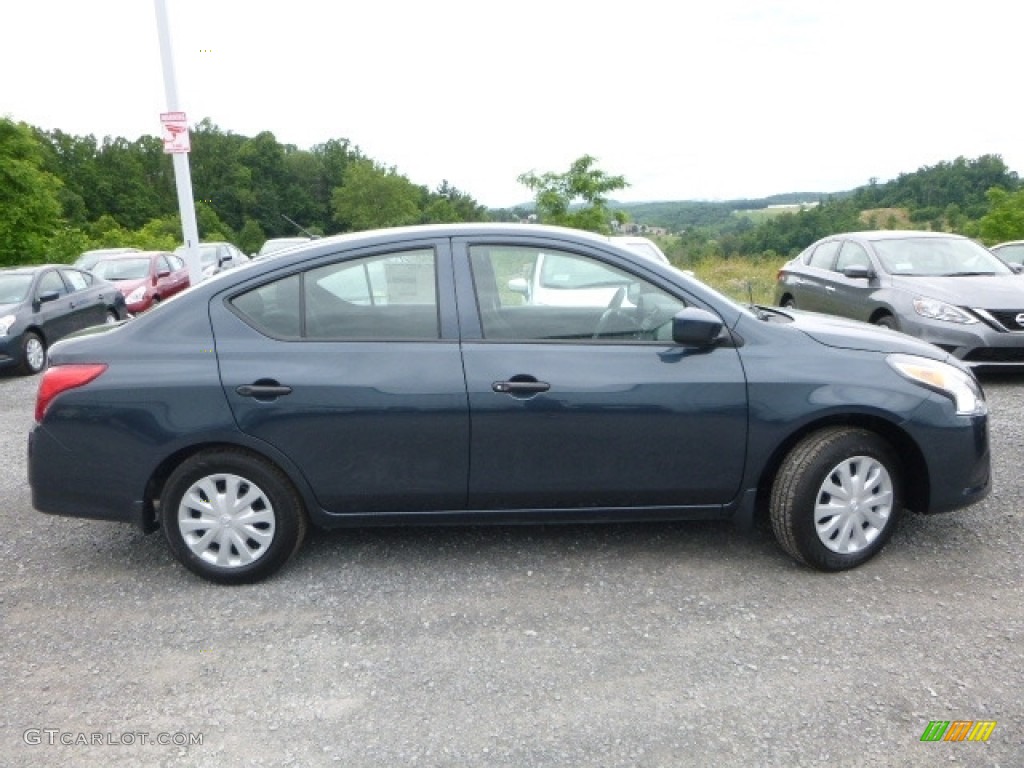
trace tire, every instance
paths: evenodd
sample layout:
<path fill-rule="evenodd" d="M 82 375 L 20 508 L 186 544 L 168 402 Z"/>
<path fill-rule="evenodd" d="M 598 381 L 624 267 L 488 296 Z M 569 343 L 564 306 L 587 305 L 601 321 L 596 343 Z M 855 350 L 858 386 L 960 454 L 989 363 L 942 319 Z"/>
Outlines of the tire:
<path fill-rule="evenodd" d="M 892 448 L 876 434 L 860 428 L 837 427 L 822 430 L 805 438 L 784 459 L 772 488 L 770 500 L 770 515 L 773 531 L 782 548 L 800 562 L 823 571 L 839 571 L 855 567 L 867 561 L 881 550 L 891 536 L 902 510 L 902 487 L 901 466 Z"/>
<path fill-rule="evenodd" d="M 796 304 L 795 300 L 791 297 L 788 296 L 783 299 L 780 306 L 784 308 L 792 309 L 796 309 Z"/>
<path fill-rule="evenodd" d="M 45 368 L 47 360 L 47 354 L 46 345 L 38 334 L 32 331 L 26 331 L 23 335 L 21 343 L 21 361 L 18 371 L 25 375 L 32 375 L 37 374 Z"/>
<path fill-rule="evenodd" d="M 119 322 L 119 318 L 117 314 L 114 310 L 110 309 L 106 311 L 105 324 L 111 325 Z"/>
<path fill-rule="evenodd" d="M 875 325 L 881 327 L 890 329 L 895 331 L 899 330 L 898 324 L 895 317 L 891 315 L 885 314 L 878 317 L 874 322 Z"/>
<path fill-rule="evenodd" d="M 307 531 L 307 517 L 301 500 L 285 475 L 274 465 L 249 453 L 233 449 L 211 449 L 192 456 L 176 468 L 168 479 L 160 500 L 161 524 L 172 553 L 187 569 L 208 580 L 222 584 L 246 584 L 262 580 L 276 572 L 300 547 Z"/>

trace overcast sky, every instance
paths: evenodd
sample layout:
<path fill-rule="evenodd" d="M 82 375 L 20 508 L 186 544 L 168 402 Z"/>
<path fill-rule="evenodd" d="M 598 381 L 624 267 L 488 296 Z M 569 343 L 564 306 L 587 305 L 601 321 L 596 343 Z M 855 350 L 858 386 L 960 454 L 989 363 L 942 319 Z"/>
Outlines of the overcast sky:
<path fill-rule="evenodd" d="M 223 130 L 247 136 L 269 129 L 279 141 L 305 149 L 332 138 L 347 138 L 368 156 L 433 189 L 444 179 L 489 207 L 510 206 L 532 197 L 515 179 L 526 170 L 563 172 L 577 156 L 592 154 L 603 171 L 624 176 L 631 186 L 614 197 L 628 201 L 753 198 L 794 191 L 836 192 L 961 157 L 1000 154 L 1010 168 L 1024 176 L 1024 105 L 1019 35 L 1024 26 L 1024 4 L 1010 0 L 723 0 L 687 1 L 523 0 L 506 3 L 482 0 L 166 0 L 181 109 L 192 124 L 208 116 Z M 159 114 L 167 110 L 154 0 L 34 0 L 4 3 L 0 32 L 0 115 L 77 135 L 120 136 L 161 135 Z"/>

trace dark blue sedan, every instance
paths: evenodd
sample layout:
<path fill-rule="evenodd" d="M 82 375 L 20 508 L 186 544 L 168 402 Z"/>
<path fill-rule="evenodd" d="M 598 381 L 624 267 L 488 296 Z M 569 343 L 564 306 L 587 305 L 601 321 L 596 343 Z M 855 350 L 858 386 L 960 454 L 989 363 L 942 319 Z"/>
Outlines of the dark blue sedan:
<path fill-rule="evenodd" d="M 114 285 L 87 272 L 65 265 L 39 265 L 0 269 L 0 368 L 14 368 L 25 374 L 36 374 L 45 367 L 48 346 L 72 332 L 94 325 L 117 322 L 126 318 L 128 314 L 123 297 Z"/>
<path fill-rule="evenodd" d="M 188 569 L 217 583 L 249 583 L 274 573 L 298 548 L 308 528 L 431 523 L 622 521 L 712 518 L 745 522 L 766 514 L 782 547 L 799 561 L 822 570 L 840 570 L 862 564 L 885 546 L 903 509 L 939 513 L 983 499 L 991 487 L 986 402 L 973 373 L 936 346 L 850 320 L 741 306 L 673 267 L 643 259 L 597 235 L 543 226 L 474 224 L 405 228 L 330 237 L 215 276 L 129 324 L 57 344 L 41 385 L 29 445 L 29 477 L 36 509 L 55 514 L 130 522 L 148 532 L 161 527 L 173 552 Z M 515 288 L 544 261 L 545 290 L 566 292 L 557 305 L 534 303 Z"/>

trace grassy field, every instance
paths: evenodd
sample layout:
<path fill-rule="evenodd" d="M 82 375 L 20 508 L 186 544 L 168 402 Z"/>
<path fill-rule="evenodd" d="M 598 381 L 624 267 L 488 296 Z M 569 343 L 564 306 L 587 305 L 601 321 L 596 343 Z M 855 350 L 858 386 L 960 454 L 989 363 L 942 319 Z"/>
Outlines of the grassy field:
<path fill-rule="evenodd" d="M 722 293 L 741 303 L 773 304 L 777 272 L 785 260 L 766 261 L 738 258 L 729 258 L 699 264 L 692 268 L 697 277 Z"/>

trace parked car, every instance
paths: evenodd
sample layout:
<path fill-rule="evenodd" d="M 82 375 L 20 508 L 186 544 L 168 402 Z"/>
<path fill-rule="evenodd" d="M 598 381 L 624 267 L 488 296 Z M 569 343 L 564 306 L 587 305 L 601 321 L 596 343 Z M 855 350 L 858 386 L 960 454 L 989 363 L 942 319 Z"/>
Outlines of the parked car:
<path fill-rule="evenodd" d="M 1024 240 L 1018 240 L 1001 243 L 993 246 L 989 249 L 1009 264 L 1019 266 L 1024 266 Z"/>
<path fill-rule="evenodd" d="M 258 253 L 252 255 L 252 259 L 261 259 L 273 253 L 310 242 L 313 238 L 302 236 L 297 236 L 293 237 L 287 237 L 273 238 L 266 240 Z"/>
<path fill-rule="evenodd" d="M 72 265 L 76 268 L 81 270 L 90 271 L 97 262 L 105 258 L 126 253 L 138 253 L 140 249 L 132 247 L 117 247 L 115 248 L 106 248 L 90 250 L 83 252 L 75 261 Z"/>
<path fill-rule="evenodd" d="M 638 236 L 618 235 L 620 236 L 610 236 L 609 239 L 612 243 L 620 244 L 646 257 L 665 264 L 670 263 L 668 258 L 657 244 L 649 238 Z"/>
<path fill-rule="evenodd" d="M 510 279 L 507 284 L 508 290 L 521 295 L 527 303 L 548 306 L 586 306 L 595 303 L 607 305 L 618 289 L 630 283 L 622 275 L 609 271 L 599 264 L 584 262 L 557 253 L 529 252 L 519 269 L 520 275 Z M 633 256 L 639 256 L 642 262 L 652 262 L 669 265 L 668 259 L 656 244 L 646 238 L 638 237 L 615 236 L 606 238 L 610 243 L 623 248 Z M 624 295 L 620 303 L 627 308 L 635 305 Z"/>
<path fill-rule="evenodd" d="M 64 265 L 43 265 L 0 269 L 0 368 L 15 368 L 22 374 L 36 374 L 46 366 L 48 348 L 59 339 L 77 330 L 97 324 L 112 323 L 125 319 L 128 314 L 123 297 L 112 284 L 89 273 Z"/>
<path fill-rule="evenodd" d="M 29 439 L 28 472 L 34 506 L 45 513 L 130 522 L 147 532 L 161 528 L 172 551 L 189 570 L 218 583 L 245 583 L 269 576 L 296 552 L 310 524 L 322 527 L 439 523 L 540 523 L 711 518 L 744 521 L 766 514 L 783 549 L 802 562 L 827 571 L 858 566 L 883 548 L 904 508 L 931 513 L 959 508 L 985 497 L 991 485 L 986 402 L 974 375 L 946 352 L 908 336 L 822 315 L 741 306 L 671 267 L 639 260 L 596 234 L 545 226 L 462 224 L 399 228 L 325 238 L 201 283 L 158 310 L 100 334 L 64 340 L 52 348 Z M 575 272 L 606 271 L 621 283 L 611 302 L 552 307 L 527 303 L 503 288 L 506 276 L 540 253 L 580 262 Z"/>
<path fill-rule="evenodd" d="M 200 266 L 204 279 L 225 270 L 235 268 L 249 261 L 249 257 L 230 242 L 216 242 L 199 243 Z M 184 261 L 187 251 L 186 246 L 179 246 L 174 253 Z"/>
<path fill-rule="evenodd" d="M 817 241 L 779 270 L 774 300 L 779 306 L 829 313 L 895 329 L 933 343 L 971 366 L 1024 366 L 1024 279 L 983 247 L 968 238 L 944 233 L 907 231 L 874 231 L 834 235 Z"/>
<path fill-rule="evenodd" d="M 129 312 L 136 314 L 143 312 L 189 287 L 190 281 L 187 267 L 181 258 L 171 253 L 158 251 L 146 251 L 111 256 L 96 263 L 91 271 L 98 276 L 114 283 L 124 296 Z"/>

